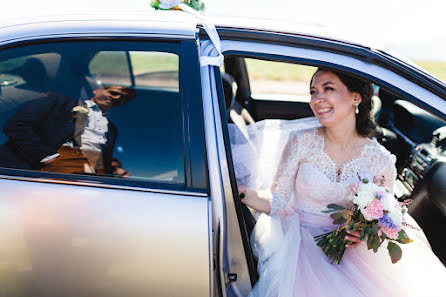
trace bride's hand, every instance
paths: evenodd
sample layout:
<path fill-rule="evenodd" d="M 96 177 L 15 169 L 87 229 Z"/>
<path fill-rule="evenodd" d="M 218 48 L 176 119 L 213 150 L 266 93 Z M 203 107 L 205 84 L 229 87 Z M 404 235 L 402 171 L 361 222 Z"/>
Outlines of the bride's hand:
<path fill-rule="evenodd" d="M 344 238 L 350 242 L 351 243 L 346 244 L 347 249 L 348 248 L 352 248 L 357 247 L 360 243 L 361 241 L 359 237 L 360 237 L 360 233 L 359 231 L 349 232 L 348 230 L 348 235 Z"/>
<path fill-rule="evenodd" d="M 246 188 L 245 186 L 239 186 L 238 189 L 239 197 L 241 198 L 241 202 L 259 212 L 267 213 L 268 215 L 271 211 L 271 208 L 269 200 L 264 197 L 260 197 L 258 191 Z"/>
<path fill-rule="evenodd" d="M 250 202 L 257 197 L 257 195 L 256 191 L 249 189 L 244 186 L 238 186 L 238 192 L 239 196 L 241 199 L 242 203 L 246 204 L 246 205 L 250 206 Z"/>

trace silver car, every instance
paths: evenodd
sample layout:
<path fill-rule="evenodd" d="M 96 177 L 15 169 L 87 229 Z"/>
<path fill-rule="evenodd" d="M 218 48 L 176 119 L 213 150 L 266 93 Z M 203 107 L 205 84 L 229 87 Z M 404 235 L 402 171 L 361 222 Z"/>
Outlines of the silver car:
<path fill-rule="evenodd" d="M 312 116 L 306 95 L 280 94 L 282 86 L 254 89 L 267 85 L 251 74 L 254 67 L 302 67 L 310 71 L 320 66 L 346 71 L 375 84 L 375 117 L 378 124 L 377 139 L 397 156 L 398 177 L 395 193 L 399 199 L 414 198 L 410 211 L 424 229 L 436 254 L 446 264 L 446 242 L 436 234 L 446 222 L 446 84 L 411 63 L 367 46 L 304 32 L 281 32 L 255 26 L 217 23 L 225 66 L 200 66 L 200 57 L 218 55 L 202 26 L 193 16 L 180 12 L 159 11 L 125 16 L 93 14 L 2 21 L 0 27 L 0 124 L 4 131 L 0 136 L 0 145 L 25 159 L 35 153 L 40 127 L 25 131 L 10 129 L 11 120 L 31 101 L 47 109 L 41 94 L 57 93 L 79 100 L 89 100 L 101 87 L 119 85 L 133 88 L 138 95 L 130 103 L 112 109 L 107 116 L 118 132 L 113 144 L 113 158 L 119 164 L 110 172 L 62 173 L 42 170 L 38 165 L 21 166 L 6 155 L 0 155 L 0 296 L 195 296 L 246 296 L 258 277 L 249 239 L 256 217 L 239 201 L 237 187 L 228 127 L 248 125 L 263 120 L 276 119 L 287 120 Z M 31 120 L 56 131 L 60 128 L 45 116 Z M 29 145 L 29 153 L 22 152 L 17 142 Z"/>

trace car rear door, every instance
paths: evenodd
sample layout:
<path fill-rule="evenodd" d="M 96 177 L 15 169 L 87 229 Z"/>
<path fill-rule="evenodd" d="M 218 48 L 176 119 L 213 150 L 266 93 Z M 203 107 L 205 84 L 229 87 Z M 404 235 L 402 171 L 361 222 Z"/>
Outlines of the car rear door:
<path fill-rule="evenodd" d="M 90 99 L 95 89 L 110 85 L 122 85 L 136 89 L 137 97 L 127 104 L 110 111 L 107 117 L 118 130 L 113 156 L 121 162 L 120 167 L 130 173 L 129 177 L 113 174 L 71 174 L 25 169 L 9 164 L 0 166 L 0 293 L 12 296 L 210 296 L 210 206 L 203 129 L 203 120 L 197 47 L 193 32 L 187 36 L 154 35 L 148 38 L 129 38 L 129 28 L 123 37 L 118 34 L 78 33 L 87 28 L 80 23 L 76 39 L 62 34 L 25 38 L 23 31 L 21 41 L 1 42 L 0 55 L 0 108 L 1 126 L 27 102 L 48 92 L 57 92 L 79 99 Z M 3 132 L 0 138 L 2 146 L 10 140 Z M 43 123 L 49 119 L 42 117 Z"/>

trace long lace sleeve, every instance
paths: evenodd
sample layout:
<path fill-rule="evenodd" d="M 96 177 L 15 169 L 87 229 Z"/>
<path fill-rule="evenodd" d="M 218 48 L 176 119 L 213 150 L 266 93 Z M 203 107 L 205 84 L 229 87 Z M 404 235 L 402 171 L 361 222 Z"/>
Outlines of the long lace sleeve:
<path fill-rule="evenodd" d="M 390 154 L 387 162 L 384 167 L 384 168 L 382 172 L 380 177 L 384 179 L 384 185 L 388 188 L 389 188 L 392 193 L 394 193 L 394 185 L 396 178 L 396 166 L 395 168 L 396 157 L 392 154 Z"/>
<path fill-rule="evenodd" d="M 294 184 L 299 164 L 298 132 L 291 134 L 287 143 L 282 153 L 281 159 L 274 179 L 269 192 L 270 195 L 271 215 L 285 208 L 289 200 Z"/>

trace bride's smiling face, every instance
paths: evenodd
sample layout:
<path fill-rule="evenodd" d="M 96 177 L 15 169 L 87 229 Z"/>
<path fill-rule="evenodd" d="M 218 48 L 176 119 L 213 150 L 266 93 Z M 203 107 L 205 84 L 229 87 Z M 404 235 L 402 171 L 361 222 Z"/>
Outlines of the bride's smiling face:
<path fill-rule="evenodd" d="M 360 103 L 361 99 L 359 93 L 351 92 L 344 83 L 340 80 L 338 76 L 332 72 L 323 70 L 317 72 L 313 77 L 310 88 L 311 99 L 310 106 L 314 114 L 322 125 L 329 126 L 349 120 L 355 120 L 355 102 Z"/>

